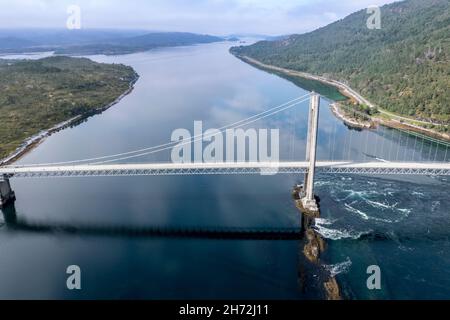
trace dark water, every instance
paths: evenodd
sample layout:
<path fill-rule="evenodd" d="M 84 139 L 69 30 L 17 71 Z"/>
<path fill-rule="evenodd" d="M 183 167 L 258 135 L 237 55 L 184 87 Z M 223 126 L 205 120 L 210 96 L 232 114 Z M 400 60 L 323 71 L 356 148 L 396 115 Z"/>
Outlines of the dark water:
<path fill-rule="evenodd" d="M 105 236 L 19 231 L 9 227 L 11 219 L 46 224 L 114 226 L 133 228 L 149 226 L 174 227 L 247 227 L 252 228 L 299 227 L 300 218 L 291 197 L 292 186 L 302 181 L 303 176 L 278 175 L 269 176 L 116 177 L 112 178 L 26 179 L 11 180 L 17 196 L 16 211 L 0 219 L 0 298 L 149 298 L 153 299 L 236 298 L 284 298 L 291 299 L 316 298 L 318 294 L 299 290 L 299 241 L 216 240 L 133 238 L 118 234 Z M 168 142 L 174 128 L 192 129 L 194 120 L 202 120 L 207 128 L 218 128 L 303 95 L 306 91 L 285 80 L 249 66 L 228 54 L 229 44 L 213 44 L 183 48 L 167 49 L 116 57 L 92 56 L 96 61 L 125 63 L 134 67 L 141 77 L 132 93 L 111 109 L 78 126 L 55 134 L 24 158 L 20 163 L 38 163 L 82 159 L 130 151 Z M 448 183 L 445 178 L 413 177 L 396 178 L 344 176 L 320 176 L 317 183 L 317 192 L 322 200 L 323 220 L 319 220 L 317 228 L 330 242 L 327 258 L 330 270 L 336 271 L 347 298 L 449 298 L 450 221 Z M 421 138 L 385 128 L 369 131 L 350 130 L 334 118 L 324 100 L 321 111 L 318 155 L 321 160 L 371 160 L 375 158 L 391 160 L 444 160 L 449 148 Z M 306 101 L 298 107 L 251 125 L 258 128 L 280 128 L 282 160 L 304 160 L 307 113 Z M 374 263 L 382 268 L 382 291 L 370 292 L 366 286 L 366 267 Z M 82 291 L 73 292 L 66 290 L 66 267 L 75 264 L 82 269 Z M 127 161 L 169 161 L 169 153 L 162 153 Z"/>

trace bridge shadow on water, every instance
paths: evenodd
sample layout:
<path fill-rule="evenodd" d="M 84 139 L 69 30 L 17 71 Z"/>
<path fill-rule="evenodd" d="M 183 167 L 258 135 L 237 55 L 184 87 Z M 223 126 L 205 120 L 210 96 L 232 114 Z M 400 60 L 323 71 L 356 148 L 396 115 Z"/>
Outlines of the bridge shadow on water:
<path fill-rule="evenodd" d="M 73 236 L 85 236 L 143 239 L 195 239 L 204 240 L 237 241 L 247 240 L 256 241 L 296 241 L 298 259 L 296 288 L 295 289 L 302 299 L 324 299 L 323 280 L 326 276 L 326 272 L 319 266 L 310 263 L 303 254 L 304 240 L 304 231 L 300 225 L 294 228 L 182 228 L 121 226 L 69 224 L 40 221 L 33 221 L 19 217 L 13 202 L 2 209 L 4 223 L 0 225 L 0 231 L 4 229 L 10 232 L 24 232 L 32 234 L 39 234 Z"/>
<path fill-rule="evenodd" d="M 200 228 L 174 227 L 136 226 L 132 226 L 84 224 L 73 224 L 57 223 L 42 221 L 32 221 L 18 217 L 14 203 L 9 205 L 1 209 L 3 213 L 6 228 L 13 231 L 18 231 L 36 233 L 56 234 L 80 236 L 80 235 L 110 237 L 156 238 L 182 238 L 205 239 L 230 240 L 300 240 L 304 238 L 300 227 L 294 228 L 226 228 L 216 227 L 208 228 L 204 227 Z"/>

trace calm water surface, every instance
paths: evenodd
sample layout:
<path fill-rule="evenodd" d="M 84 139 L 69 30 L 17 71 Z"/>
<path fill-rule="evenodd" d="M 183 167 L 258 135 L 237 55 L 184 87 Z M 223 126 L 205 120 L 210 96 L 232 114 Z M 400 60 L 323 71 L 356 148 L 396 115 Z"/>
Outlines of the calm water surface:
<path fill-rule="evenodd" d="M 271 176 L 116 177 L 112 178 L 26 179 L 11 180 L 18 199 L 13 212 L 0 219 L 0 298 L 179 298 L 260 298 L 289 299 L 318 298 L 317 294 L 299 290 L 299 241 L 230 241 L 128 238 L 121 236 L 87 236 L 56 233 L 18 231 L 8 227 L 9 219 L 55 224 L 139 227 L 144 226 L 180 227 L 299 227 L 299 215 L 291 198 L 291 186 L 302 181 L 303 177 L 294 175 Z M 19 162 L 38 163 L 82 159 L 130 151 L 168 142 L 174 129 L 181 128 L 192 130 L 194 120 L 202 120 L 206 128 L 219 128 L 303 95 L 306 91 L 283 79 L 253 68 L 230 55 L 228 43 L 166 49 L 123 56 L 93 56 L 96 61 L 132 65 L 141 76 L 133 92 L 112 108 L 80 125 L 53 135 Z M 345 176 L 319 176 L 316 190 L 322 201 L 323 218 L 315 226 L 330 242 L 326 258 L 330 270 L 336 273 L 346 296 L 350 298 L 450 298 L 450 211 L 449 182 L 444 178 L 396 178 Z M 371 160 L 375 158 L 391 160 L 442 160 L 449 147 L 426 142 L 419 138 L 385 128 L 369 131 L 350 130 L 334 118 L 325 101 L 321 110 L 318 157 L 322 160 Z M 255 123 L 253 127 L 280 128 L 282 160 L 304 160 L 308 102 L 293 109 Z M 382 268 L 383 289 L 378 292 L 367 291 L 365 269 L 374 263 Z M 77 293 L 66 290 L 66 267 L 74 264 L 81 266 L 83 289 Z M 169 152 L 133 159 L 126 162 L 169 161 Z"/>

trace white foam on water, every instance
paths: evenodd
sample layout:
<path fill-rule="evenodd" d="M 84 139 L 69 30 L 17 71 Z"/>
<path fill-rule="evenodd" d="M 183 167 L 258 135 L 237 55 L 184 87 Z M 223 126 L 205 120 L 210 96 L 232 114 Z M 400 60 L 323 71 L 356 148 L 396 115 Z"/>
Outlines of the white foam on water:
<path fill-rule="evenodd" d="M 332 278 L 340 274 L 347 273 L 352 265 L 352 262 L 350 258 L 348 256 L 346 260 L 346 261 L 337 264 L 331 265 L 324 265 L 325 270 L 329 272 Z"/>
<path fill-rule="evenodd" d="M 337 221 L 335 220 L 328 219 L 322 218 L 316 218 L 315 220 L 315 224 L 318 225 L 322 225 L 320 226 L 327 225 L 331 225 Z"/>
<path fill-rule="evenodd" d="M 432 204 L 431 211 L 434 212 L 435 212 L 438 207 L 440 207 L 441 203 L 440 201 L 433 201 Z"/>
<path fill-rule="evenodd" d="M 368 195 L 369 196 L 375 196 L 386 195 L 383 193 L 381 193 L 375 190 L 356 191 L 354 190 L 343 190 L 341 191 L 346 192 L 349 194 L 342 199 L 337 199 L 341 201 L 342 201 L 346 200 L 350 198 L 357 198 L 355 197 L 365 200 L 367 200 Z"/>
<path fill-rule="evenodd" d="M 314 225 L 314 230 L 322 236 L 322 237 L 327 239 L 337 241 L 335 240 L 350 239 L 354 239 L 354 240 L 358 239 L 363 235 L 370 233 L 372 231 L 366 232 L 359 232 L 351 230 L 343 229 L 333 229 L 325 227 L 319 224 Z"/>
<path fill-rule="evenodd" d="M 364 220 L 369 220 L 369 216 L 364 212 L 355 208 L 350 205 L 346 203 L 345 205 L 345 209 L 350 212 L 353 213 L 360 215 Z"/>
<path fill-rule="evenodd" d="M 403 245 L 399 245 L 398 248 L 402 251 L 406 252 L 410 252 L 414 251 L 414 249 L 409 247 L 407 247 Z"/>
<path fill-rule="evenodd" d="M 405 215 L 404 216 L 408 217 L 409 215 L 412 211 L 412 209 L 406 209 L 408 208 L 401 209 L 403 208 L 397 208 L 396 210 L 401 213 Z"/>
<path fill-rule="evenodd" d="M 320 180 L 322 181 L 317 181 L 314 183 L 315 187 L 330 186 L 332 186 L 336 184 L 332 181 L 326 181 Z"/>
<path fill-rule="evenodd" d="M 387 223 L 397 223 L 403 220 L 401 219 L 391 219 L 381 218 L 370 216 L 367 213 L 353 207 L 353 205 L 358 202 L 356 201 L 349 204 L 345 203 L 345 209 L 349 212 L 357 214 L 365 220 L 370 220 Z M 390 205 L 384 203 L 368 200 L 365 201 L 373 207 L 380 208 L 383 210 L 392 210 L 393 215 L 396 211 L 401 213 L 403 217 L 408 217 L 412 210 L 410 209 L 396 208 L 398 204 Z"/>
<path fill-rule="evenodd" d="M 397 223 L 401 221 L 401 219 L 397 219 L 393 220 L 380 218 L 372 217 L 369 218 L 375 221 L 387 223 Z"/>
<path fill-rule="evenodd" d="M 393 204 L 395 205 L 391 205 L 384 203 L 378 202 L 376 201 L 366 200 L 368 204 L 369 204 L 374 207 L 378 208 L 387 209 L 391 209 L 395 208 L 398 204 L 398 203 Z"/>

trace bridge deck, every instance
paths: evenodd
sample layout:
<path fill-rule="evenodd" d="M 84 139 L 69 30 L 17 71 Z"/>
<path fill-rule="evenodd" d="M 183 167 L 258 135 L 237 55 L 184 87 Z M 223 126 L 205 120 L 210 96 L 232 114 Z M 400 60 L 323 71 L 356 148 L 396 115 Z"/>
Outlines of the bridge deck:
<path fill-rule="evenodd" d="M 0 167 L 0 176 L 5 175 L 11 177 L 71 177 L 94 176 L 128 176 L 151 175 L 217 175 L 240 174 L 306 173 L 308 166 L 308 162 L 281 162 L 277 163 L 251 162 L 238 162 L 236 163 L 188 163 L 184 164 L 170 163 L 126 164 L 91 165 L 56 166 L 18 166 Z M 323 173 L 366 174 L 385 175 L 398 174 L 421 175 L 450 175 L 450 163 L 422 163 L 388 162 L 344 162 L 317 162 L 317 171 Z"/>

